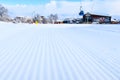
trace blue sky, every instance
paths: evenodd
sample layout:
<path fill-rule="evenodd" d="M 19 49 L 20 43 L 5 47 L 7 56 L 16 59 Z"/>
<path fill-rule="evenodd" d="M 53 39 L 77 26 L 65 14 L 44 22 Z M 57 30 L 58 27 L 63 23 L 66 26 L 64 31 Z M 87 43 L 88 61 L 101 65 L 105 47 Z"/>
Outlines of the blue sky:
<path fill-rule="evenodd" d="M 1 3 L 10 4 L 34 4 L 32 5 L 39 4 L 44 4 L 49 2 L 53 0 L 0 0 Z M 71 1 L 75 2 L 78 1 L 82 1 L 80 0 L 54 0 L 57 1 Z"/>
<path fill-rule="evenodd" d="M 0 0 L 1 3 L 12 4 L 44 4 L 50 1 L 48 0 Z"/>
<path fill-rule="evenodd" d="M 119 7 L 120 3 L 120 0 L 0 0 L 0 3 L 4 5 L 9 11 L 9 14 L 12 16 L 32 16 L 34 11 L 36 13 L 37 13 L 44 16 L 47 16 L 52 13 L 52 14 L 56 14 L 56 12 L 59 16 L 60 17 L 70 17 L 72 18 L 79 17 L 78 12 L 79 14 L 81 3 L 79 2 L 82 2 L 83 9 L 85 13 L 88 12 L 92 13 L 97 14 L 109 15 L 115 17 L 119 17 L 120 19 L 120 11 Z"/>

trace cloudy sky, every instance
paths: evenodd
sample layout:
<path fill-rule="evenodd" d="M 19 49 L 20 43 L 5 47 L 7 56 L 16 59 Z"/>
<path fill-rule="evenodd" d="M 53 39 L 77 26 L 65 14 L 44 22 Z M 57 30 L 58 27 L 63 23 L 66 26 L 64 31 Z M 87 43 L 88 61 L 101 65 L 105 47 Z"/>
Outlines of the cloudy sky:
<path fill-rule="evenodd" d="M 14 16 L 32 16 L 37 13 L 41 14 L 39 15 L 47 16 L 52 13 L 54 14 L 58 14 L 59 16 L 59 18 L 67 17 L 71 17 L 71 18 L 75 17 L 79 17 L 78 12 L 79 14 L 80 8 L 80 6 L 82 6 L 82 10 L 83 9 L 85 13 L 88 12 L 96 14 L 110 15 L 114 17 L 112 18 L 118 18 L 116 17 L 120 18 L 120 11 L 119 7 L 120 3 L 120 0 L 0 0 L 0 3 L 6 7 L 9 11 L 9 15 Z"/>

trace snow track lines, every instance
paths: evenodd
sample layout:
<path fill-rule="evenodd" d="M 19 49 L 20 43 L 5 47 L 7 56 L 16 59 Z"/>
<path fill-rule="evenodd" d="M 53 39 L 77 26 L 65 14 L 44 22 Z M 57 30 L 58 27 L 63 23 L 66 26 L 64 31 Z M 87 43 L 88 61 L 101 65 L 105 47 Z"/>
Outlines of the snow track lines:
<path fill-rule="evenodd" d="M 120 54 L 119 46 L 120 48 L 120 43 L 118 43 L 120 40 L 120 34 L 118 30 L 119 29 L 120 30 L 117 25 L 111 26 L 112 27 L 107 26 L 91 25 L 92 26 L 77 25 L 73 25 L 69 27 L 69 25 L 58 25 L 60 26 L 54 25 L 30 25 L 30 26 L 19 24 L 10 24 L 13 26 L 9 27 L 8 24 L 4 24 L 5 27 L 0 27 L 1 32 L 0 37 L 0 80 L 120 80 L 120 61 L 119 56 L 120 58 Z"/>

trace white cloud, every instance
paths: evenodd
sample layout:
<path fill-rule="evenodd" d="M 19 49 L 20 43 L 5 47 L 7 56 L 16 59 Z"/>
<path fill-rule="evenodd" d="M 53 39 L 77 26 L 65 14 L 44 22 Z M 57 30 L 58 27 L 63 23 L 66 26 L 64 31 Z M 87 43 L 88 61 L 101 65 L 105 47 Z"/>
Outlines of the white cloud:
<path fill-rule="evenodd" d="M 16 15 L 20 16 L 24 15 L 22 16 L 26 15 L 24 16 L 29 15 L 33 15 L 34 10 L 35 12 L 40 14 L 46 16 L 52 13 L 56 13 L 61 17 L 78 17 L 79 15 L 78 16 L 80 6 L 81 4 L 80 2 L 76 2 L 60 1 L 51 1 L 51 2 L 44 5 L 18 5 L 20 4 L 14 5 L 3 5 L 6 6 L 8 8 L 11 15 L 15 15 L 16 17 Z M 106 14 L 104 15 L 108 14 L 114 16 L 120 16 L 120 8 L 119 10 L 120 1 L 118 0 L 104 0 L 102 1 L 95 0 L 91 1 L 83 1 L 82 4 L 84 11 L 87 12 L 95 13 L 100 14 Z"/>

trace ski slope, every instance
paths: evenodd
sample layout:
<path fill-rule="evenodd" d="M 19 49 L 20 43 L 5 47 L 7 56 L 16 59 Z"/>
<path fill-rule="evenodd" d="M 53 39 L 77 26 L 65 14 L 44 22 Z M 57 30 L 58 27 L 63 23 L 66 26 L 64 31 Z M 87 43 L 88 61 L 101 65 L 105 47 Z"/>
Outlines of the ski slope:
<path fill-rule="evenodd" d="M 120 80 L 120 25 L 75 25 L 71 24 L 71 25 L 67 24 L 67 25 L 62 24 L 58 25 L 46 24 L 47 25 L 37 24 L 39 25 L 31 24 L 20 24 L 4 23 L 0 23 L 0 80 Z"/>

